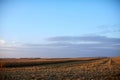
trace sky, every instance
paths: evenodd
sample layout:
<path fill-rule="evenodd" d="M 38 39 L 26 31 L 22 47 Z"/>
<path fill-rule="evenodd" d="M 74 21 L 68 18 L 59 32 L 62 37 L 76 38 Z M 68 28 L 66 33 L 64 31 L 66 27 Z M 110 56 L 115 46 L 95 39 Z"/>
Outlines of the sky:
<path fill-rule="evenodd" d="M 120 14 L 120 5 L 119 7 L 120 1 L 118 0 L 1 0 L 0 3 L 0 57 L 3 58 L 11 58 L 32 57 L 51 57 L 85 57 L 114 56 L 120 56 Z"/>

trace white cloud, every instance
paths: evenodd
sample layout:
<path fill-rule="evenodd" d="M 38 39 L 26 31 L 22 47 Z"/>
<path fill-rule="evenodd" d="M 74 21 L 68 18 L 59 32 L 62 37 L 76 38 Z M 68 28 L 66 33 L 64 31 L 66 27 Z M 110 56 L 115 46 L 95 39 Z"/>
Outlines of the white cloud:
<path fill-rule="evenodd" d="M 5 40 L 0 39 L 0 46 L 4 45 L 6 43 Z"/>
<path fill-rule="evenodd" d="M 23 44 L 19 42 L 13 41 L 12 40 L 11 46 L 14 47 L 23 47 Z"/>
<path fill-rule="evenodd" d="M 14 41 L 8 42 L 4 41 L 6 40 L 0 39 L 0 49 L 10 49 L 15 48 L 13 49 L 17 48 L 24 47 L 26 46 L 22 43 Z"/>

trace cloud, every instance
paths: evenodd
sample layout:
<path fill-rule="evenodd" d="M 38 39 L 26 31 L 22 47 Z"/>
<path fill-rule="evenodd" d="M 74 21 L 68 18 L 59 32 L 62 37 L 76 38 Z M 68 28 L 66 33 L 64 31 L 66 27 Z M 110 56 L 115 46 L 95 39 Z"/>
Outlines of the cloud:
<path fill-rule="evenodd" d="M 5 40 L 0 40 L 0 51 L 7 50 L 7 51 L 10 50 L 14 50 L 18 48 L 25 48 L 23 47 L 27 46 L 22 43 L 14 41 L 10 42 L 6 42 Z"/>
<path fill-rule="evenodd" d="M 49 41 L 54 43 L 49 44 L 49 45 L 57 47 L 63 47 L 63 48 L 68 50 L 71 51 L 71 50 L 74 51 L 78 51 L 78 53 L 79 55 L 79 51 L 81 53 L 89 53 L 87 54 L 91 53 L 94 53 L 99 54 L 101 51 L 104 55 L 104 53 L 108 53 L 108 52 L 112 54 L 112 51 L 114 55 L 116 53 L 120 55 L 119 53 L 120 51 L 120 38 L 111 38 L 103 36 L 80 36 L 76 37 L 70 36 L 61 36 L 59 37 L 53 37 L 46 39 Z"/>
<path fill-rule="evenodd" d="M 1 39 L 0 42 L 0 44 L 5 44 L 6 42 L 5 41 Z"/>
<path fill-rule="evenodd" d="M 1 53 L 3 53 L 3 55 L 9 55 L 7 56 L 11 55 L 13 57 L 28 57 L 26 56 L 30 57 L 31 55 L 31 57 L 35 56 L 40 57 L 80 57 L 85 56 L 83 57 L 98 56 L 120 56 L 120 39 L 118 38 L 113 38 L 102 36 L 77 36 L 79 37 L 71 36 L 59 36 L 57 37 L 51 37 L 47 39 L 46 38 L 47 42 L 45 45 L 45 43 L 41 44 L 30 44 L 32 43 L 24 44 L 22 42 L 22 45 L 19 43 L 20 44 L 16 46 L 12 45 L 14 46 L 5 47 L 0 49 Z M 18 44 L 17 42 L 14 42 L 14 44 Z M 17 56 L 14 56 L 15 55 Z"/>
<path fill-rule="evenodd" d="M 116 33 L 120 33 L 120 24 L 116 24 L 112 25 L 104 25 L 98 26 L 99 31 L 101 28 L 102 30 L 102 31 L 98 33 L 105 34 L 113 33 L 111 34 Z"/>
<path fill-rule="evenodd" d="M 64 47 L 68 48 L 66 47 L 70 48 L 85 49 L 102 48 L 119 49 L 120 47 L 120 38 L 111 38 L 103 36 L 80 36 L 76 37 L 70 36 L 60 36 L 56 37 L 51 37 L 46 40 L 48 41 L 47 44 L 28 44 L 20 45 L 25 47 L 28 48 L 57 48 Z"/>
<path fill-rule="evenodd" d="M 0 39 L 0 46 L 4 45 L 6 43 L 5 40 Z"/>
<path fill-rule="evenodd" d="M 47 39 L 48 41 L 59 42 L 79 42 L 90 43 L 88 42 L 93 43 L 120 43 L 120 38 L 111 38 L 103 36 L 84 36 L 76 37 L 66 36 L 63 36 L 59 37 L 52 37 Z"/>

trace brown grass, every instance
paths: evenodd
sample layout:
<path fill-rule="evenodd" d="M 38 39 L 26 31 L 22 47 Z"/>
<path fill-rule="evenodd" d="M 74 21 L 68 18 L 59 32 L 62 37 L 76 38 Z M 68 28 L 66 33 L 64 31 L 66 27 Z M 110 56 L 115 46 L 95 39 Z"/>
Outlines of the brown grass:
<path fill-rule="evenodd" d="M 66 58 L 58 59 L 60 58 L 48 59 L 13 59 L 1 59 L 0 62 L 1 67 L 0 72 L 0 80 L 120 80 L 120 58 L 118 57 L 114 57 L 116 58 Z"/>

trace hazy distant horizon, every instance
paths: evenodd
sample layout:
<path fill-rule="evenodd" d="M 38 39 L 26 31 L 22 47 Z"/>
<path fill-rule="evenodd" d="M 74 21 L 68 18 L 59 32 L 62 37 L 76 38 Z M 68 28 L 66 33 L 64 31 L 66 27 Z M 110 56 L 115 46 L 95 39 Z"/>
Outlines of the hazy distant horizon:
<path fill-rule="evenodd" d="M 33 57 L 48 58 L 59 58 L 86 57 L 105 57 L 120 56 L 120 14 L 120 2 L 117 0 L 96 0 L 98 1 L 92 0 L 39 0 L 41 1 L 35 0 L 15 0 L 7 1 L 9 0 L 1 1 L 0 2 L 0 12 L 1 10 L 0 19 L 0 58 L 29 58 Z"/>

